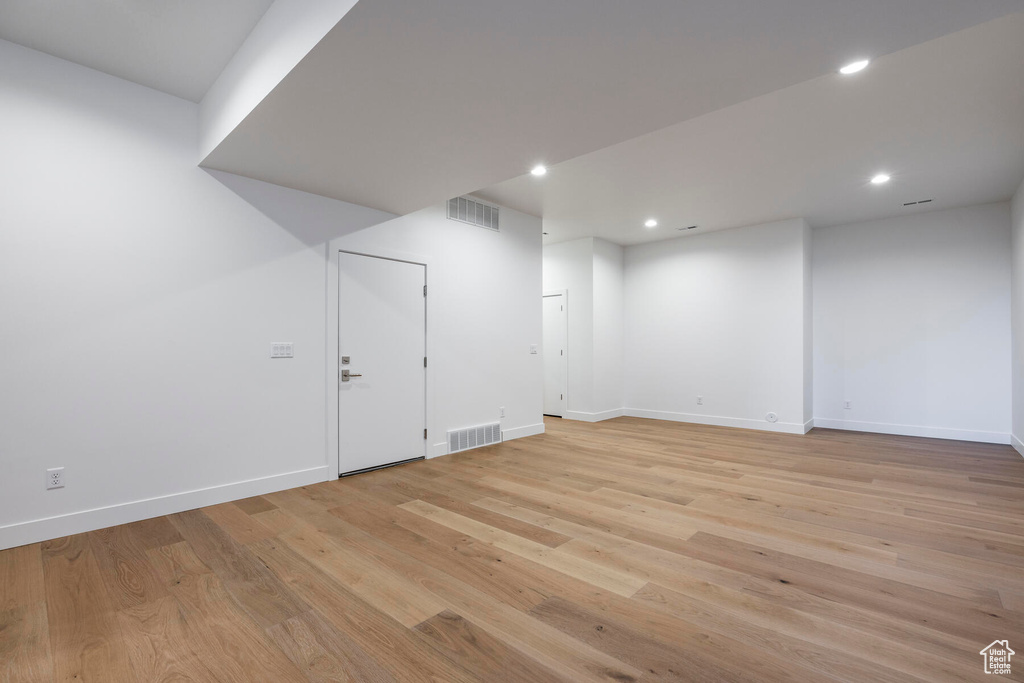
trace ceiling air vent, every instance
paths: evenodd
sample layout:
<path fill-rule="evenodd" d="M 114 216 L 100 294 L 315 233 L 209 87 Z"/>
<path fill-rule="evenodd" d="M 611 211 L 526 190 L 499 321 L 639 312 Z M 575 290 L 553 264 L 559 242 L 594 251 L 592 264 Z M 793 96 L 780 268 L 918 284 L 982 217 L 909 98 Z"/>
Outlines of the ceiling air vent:
<path fill-rule="evenodd" d="M 926 199 L 922 200 L 909 202 L 903 204 L 904 207 L 930 203 L 934 200 L 932 199 Z"/>
<path fill-rule="evenodd" d="M 449 448 L 449 454 L 478 447 L 501 442 L 501 434 L 500 423 L 492 423 L 479 426 L 456 430 L 451 430 L 447 432 Z"/>
<path fill-rule="evenodd" d="M 499 207 L 489 205 L 463 197 L 450 199 L 448 203 L 448 219 L 455 220 L 495 231 L 499 231 Z"/>

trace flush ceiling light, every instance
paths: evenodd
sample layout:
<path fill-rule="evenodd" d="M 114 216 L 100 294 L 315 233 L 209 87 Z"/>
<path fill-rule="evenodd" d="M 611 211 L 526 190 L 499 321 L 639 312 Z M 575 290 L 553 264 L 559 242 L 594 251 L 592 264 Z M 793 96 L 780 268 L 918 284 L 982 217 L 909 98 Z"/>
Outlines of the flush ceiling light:
<path fill-rule="evenodd" d="M 648 228 L 653 228 L 657 226 L 658 224 L 657 220 L 656 220 L 652 218 L 645 221 L 644 225 Z"/>
<path fill-rule="evenodd" d="M 530 171 L 533 176 L 539 177 L 543 176 L 547 173 L 547 169 L 543 164 L 538 164 Z"/>
<path fill-rule="evenodd" d="M 883 173 L 879 173 L 871 178 L 870 182 L 875 185 L 881 185 L 889 182 L 891 178 L 889 174 Z"/>
<path fill-rule="evenodd" d="M 839 72 L 844 75 L 850 75 L 861 71 L 867 67 L 869 63 L 869 60 L 866 59 L 862 60 L 856 61 L 842 67 Z"/>

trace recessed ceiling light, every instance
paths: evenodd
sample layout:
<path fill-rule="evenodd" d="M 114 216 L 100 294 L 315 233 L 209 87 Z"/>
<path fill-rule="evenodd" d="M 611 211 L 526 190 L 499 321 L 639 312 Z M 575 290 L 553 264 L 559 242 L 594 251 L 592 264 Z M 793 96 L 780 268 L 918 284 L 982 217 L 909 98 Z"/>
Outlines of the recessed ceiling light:
<path fill-rule="evenodd" d="M 872 177 L 870 181 L 872 184 L 879 185 L 889 182 L 891 178 L 889 174 L 883 173 L 879 173 Z"/>
<path fill-rule="evenodd" d="M 870 60 L 865 59 L 863 60 L 859 60 L 846 65 L 839 69 L 839 73 L 846 75 L 854 74 L 866 68 L 869 64 Z"/>
<path fill-rule="evenodd" d="M 543 176 L 547 173 L 547 169 L 543 164 L 538 164 L 530 171 L 532 175 L 539 177 Z"/>
<path fill-rule="evenodd" d="M 657 227 L 658 223 L 658 221 L 652 218 L 645 221 L 644 225 L 648 228 L 652 228 Z"/>

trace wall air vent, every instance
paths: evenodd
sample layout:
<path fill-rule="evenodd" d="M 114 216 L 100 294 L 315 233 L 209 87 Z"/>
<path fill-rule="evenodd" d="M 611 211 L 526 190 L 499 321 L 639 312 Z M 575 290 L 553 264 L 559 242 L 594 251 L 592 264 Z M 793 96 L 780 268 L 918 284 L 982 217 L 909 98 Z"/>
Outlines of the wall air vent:
<path fill-rule="evenodd" d="M 464 197 L 449 199 L 447 218 L 476 226 L 496 231 L 499 231 L 499 208 Z"/>
<path fill-rule="evenodd" d="M 456 430 L 447 431 L 449 449 L 449 453 L 454 453 L 478 447 L 501 442 L 501 434 L 500 423 L 494 423 Z"/>

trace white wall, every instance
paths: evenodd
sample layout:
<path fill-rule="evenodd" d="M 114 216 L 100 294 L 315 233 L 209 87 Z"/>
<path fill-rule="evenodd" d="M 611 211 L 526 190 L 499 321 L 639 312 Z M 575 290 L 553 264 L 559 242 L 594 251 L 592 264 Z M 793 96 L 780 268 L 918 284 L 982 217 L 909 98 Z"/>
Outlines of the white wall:
<path fill-rule="evenodd" d="M 1010 205 L 1002 203 L 927 213 L 814 231 L 814 413 L 816 426 L 1008 443 L 1010 427 Z M 842 406 L 849 399 L 852 409 Z"/>
<path fill-rule="evenodd" d="M 621 414 L 802 433 L 811 426 L 1008 443 L 1011 437 L 1011 383 L 1014 387 L 1013 433 L 1024 433 L 1024 286 L 1024 185 L 1013 201 L 1011 250 L 1011 206 L 1005 203 L 918 214 L 869 223 L 813 230 L 802 219 L 622 248 L 590 237 L 544 248 L 545 289 L 570 289 L 570 402 L 570 417 L 598 420 Z M 1012 373 L 1010 329 L 1011 255 L 1015 261 L 1013 286 L 1015 314 Z M 572 306 L 574 293 L 587 304 L 582 311 Z M 763 419 L 769 410 L 779 415 L 773 426 Z M 625 328 L 624 342 L 615 334 Z"/>
<path fill-rule="evenodd" d="M 0 40 L 0 145 L 6 162 L 0 165 L 4 199 L 0 204 L 0 334 L 5 351 L 0 366 L 0 548 L 321 480 L 329 477 L 336 457 L 329 444 L 329 360 L 334 354 L 328 330 L 328 241 L 392 217 L 376 211 L 196 167 L 197 105 Z M 540 365 L 505 356 L 529 335 L 540 339 L 540 225 L 530 242 L 527 222 L 510 216 L 511 230 L 484 247 L 482 235 L 459 237 L 463 267 L 435 254 L 443 294 L 457 278 L 459 290 L 480 290 L 479 303 L 520 305 L 496 289 L 524 290 L 534 304 L 531 330 L 525 309 L 507 322 L 485 311 L 488 334 L 454 326 L 434 338 L 433 351 L 450 375 L 481 373 L 497 384 L 513 373 L 492 370 L 507 363 L 520 373 L 508 390 L 438 401 L 443 422 L 472 423 L 480 418 L 474 402 L 506 400 L 512 427 L 540 422 Z M 441 222 L 438 216 L 413 216 L 380 233 L 382 239 L 414 245 L 413 231 Z M 66 489 L 45 491 L 45 468 L 66 466 Z M 295 359 L 269 360 L 271 341 L 294 341 Z M 508 346 L 480 343 L 507 336 Z M 448 384 L 446 390 L 458 396 L 464 385 Z M 536 397 L 522 387 L 534 382 Z"/>
<path fill-rule="evenodd" d="M 805 222 L 803 226 L 802 253 L 803 319 L 803 418 L 805 426 L 813 421 L 813 302 L 813 235 L 810 225 Z"/>
<path fill-rule="evenodd" d="M 624 346 L 624 249 L 620 246 L 595 237 L 593 241 L 593 297 L 594 301 L 593 364 L 593 396 L 591 404 L 592 412 L 599 414 L 620 411 L 624 403 L 624 378 L 623 374 Z"/>
<path fill-rule="evenodd" d="M 722 231 L 629 247 L 625 252 L 625 364 L 628 369 L 625 396 L 627 414 L 666 419 L 802 433 L 805 429 L 804 385 L 804 350 L 807 335 L 805 257 L 809 232 L 804 220 L 789 221 Z M 764 419 L 769 410 L 777 414 L 778 422 L 771 424 Z M 697 405 L 696 396 L 704 397 L 704 405 Z"/>
<path fill-rule="evenodd" d="M 1011 296 L 1012 314 L 1012 445 L 1024 456 L 1024 386 L 1024 182 L 1013 196 L 1011 217 L 1012 265 L 1012 289 Z"/>

